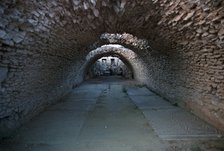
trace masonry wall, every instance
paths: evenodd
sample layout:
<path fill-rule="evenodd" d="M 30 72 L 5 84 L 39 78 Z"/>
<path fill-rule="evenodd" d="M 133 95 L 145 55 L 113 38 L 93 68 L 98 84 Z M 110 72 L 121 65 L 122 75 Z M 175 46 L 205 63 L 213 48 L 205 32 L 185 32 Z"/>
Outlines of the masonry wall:
<path fill-rule="evenodd" d="M 179 0 L 175 1 L 156 1 L 158 10 L 164 10 L 162 13 L 162 18 L 158 23 L 158 28 L 162 29 L 159 36 L 164 39 L 174 39 L 176 40 L 172 45 L 170 50 L 165 50 L 158 53 L 151 53 L 151 56 L 147 56 L 146 59 L 149 63 L 149 80 L 145 81 L 149 87 L 171 101 L 186 107 L 191 110 L 196 114 L 216 126 L 224 130 L 224 17 L 223 7 L 224 3 L 221 1 L 182 1 Z"/>
<path fill-rule="evenodd" d="M 55 24 L 53 20 L 49 21 L 46 16 L 45 8 L 41 7 L 37 10 L 35 5 L 25 1 L 1 1 L 0 8 L 0 78 L 0 138 L 7 136 L 22 124 L 44 109 L 47 106 L 61 99 L 64 95 L 68 93 L 70 89 L 82 81 L 82 77 L 76 75 L 75 71 L 77 71 L 82 62 L 77 62 L 75 58 L 78 57 L 76 53 L 72 53 L 77 47 L 70 48 L 72 47 L 66 43 L 68 37 L 66 36 L 60 39 L 59 37 L 67 31 L 63 30 L 59 30 L 61 34 L 54 34 L 58 31 L 51 28 L 50 24 L 54 23 Z M 74 39 L 69 41 L 71 42 L 75 41 Z M 62 27 L 60 24 L 57 28 Z"/>
<path fill-rule="evenodd" d="M 79 64 L 76 64 L 72 61 L 65 58 L 59 56 L 55 56 L 35 54 L 29 55 L 21 53 L 15 52 L 17 53 L 8 52 L 4 52 L 4 56 L 2 57 L 1 70 L 0 70 L 3 75 L 1 81 L 1 88 L 0 121 L 0 136 L 8 135 L 8 132 L 10 132 L 35 115 L 41 111 L 45 107 L 61 99 L 72 88 L 74 84 L 78 84 L 82 81 L 82 77 L 78 77 L 74 78 L 75 71 L 78 69 Z M 21 52 L 25 52 L 25 50 L 20 50 Z M 15 51 L 15 49 L 11 49 L 11 51 Z"/>

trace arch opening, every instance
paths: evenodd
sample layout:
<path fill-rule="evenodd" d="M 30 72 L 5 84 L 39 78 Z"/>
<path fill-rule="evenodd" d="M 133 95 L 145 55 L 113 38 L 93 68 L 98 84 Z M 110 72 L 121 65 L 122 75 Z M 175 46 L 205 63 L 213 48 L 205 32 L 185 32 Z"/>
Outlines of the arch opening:
<path fill-rule="evenodd" d="M 119 44 L 112 44 L 108 45 L 104 45 L 96 49 L 89 52 L 85 59 L 85 61 L 79 71 L 80 72 L 79 76 L 82 76 L 83 80 L 89 79 L 88 78 L 88 72 L 90 68 L 91 70 L 92 65 L 99 59 L 103 57 L 109 57 L 107 56 L 115 57 L 119 58 L 127 67 L 129 70 L 131 74 L 128 75 L 130 75 L 129 78 L 132 79 L 139 81 L 140 81 L 146 77 L 146 75 L 144 75 L 144 71 L 146 71 L 146 66 L 144 63 L 144 62 L 141 57 L 140 57 L 133 51 Z"/>
<path fill-rule="evenodd" d="M 86 72 L 85 79 L 98 78 L 102 77 L 117 76 L 122 77 L 126 79 L 133 79 L 134 77 L 131 65 L 123 58 L 118 55 L 114 54 L 112 55 L 107 55 L 100 58 L 95 61 Z"/>

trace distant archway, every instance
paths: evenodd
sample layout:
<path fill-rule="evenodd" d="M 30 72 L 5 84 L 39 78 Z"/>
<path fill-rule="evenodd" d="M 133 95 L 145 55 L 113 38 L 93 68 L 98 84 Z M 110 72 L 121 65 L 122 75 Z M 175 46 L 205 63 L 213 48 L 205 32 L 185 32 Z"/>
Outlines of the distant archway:
<path fill-rule="evenodd" d="M 89 68 L 99 59 L 103 57 L 109 56 L 113 56 L 117 57 L 123 61 L 131 71 L 133 74 L 132 73 L 132 78 L 137 80 L 143 78 L 144 71 L 146 66 L 143 65 L 144 63 L 138 56 L 135 52 L 120 45 L 114 44 L 110 44 L 112 45 L 104 45 L 92 51 L 86 56 L 86 60 L 84 64 L 80 70 L 81 70 L 81 73 L 85 80 Z"/>
<path fill-rule="evenodd" d="M 123 78 L 130 79 L 134 79 L 133 67 L 132 66 L 128 60 L 118 54 L 105 54 L 101 56 L 97 56 L 93 61 L 86 69 L 85 79 L 94 78 L 102 76 L 122 76 Z M 112 61 L 114 61 L 114 65 L 112 65 Z"/>

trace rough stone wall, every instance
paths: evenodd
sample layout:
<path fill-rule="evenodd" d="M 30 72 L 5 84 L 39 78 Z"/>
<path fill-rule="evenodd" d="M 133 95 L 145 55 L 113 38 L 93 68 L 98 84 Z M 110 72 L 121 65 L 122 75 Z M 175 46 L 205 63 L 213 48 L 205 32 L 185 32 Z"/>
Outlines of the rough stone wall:
<path fill-rule="evenodd" d="M 82 81 L 82 77 L 72 78 L 76 75 L 75 72 L 79 69 L 80 63 L 75 61 L 75 53 L 73 53 L 74 47 L 73 48 L 69 45 L 62 45 L 62 41 L 57 43 L 54 39 L 61 35 L 54 35 L 49 24 L 50 21 L 46 21 L 46 16 L 44 19 L 44 11 L 40 10 L 37 12 L 30 13 L 32 8 L 28 8 L 22 1 L 1 1 L 0 8 L 0 59 L 1 57 L 0 66 L 1 83 L 0 90 L 0 137 L 6 136 L 13 130 L 42 110 L 46 106 L 58 100 L 66 93 L 70 90 L 73 84 L 77 84 Z M 38 15 L 40 19 L 36 22 L 30 18 L 37 18 Z M 64 39 L 65 43 L 68 39 Z M 67 50 L 65 51 L 59 52 L 62 50 Z"/>
<path fill-rule="evenodd" d="M 0 126 L 1 132 L 7 132 L 15 128 L 38 112 L 47 105 L 59 99 L 75 85 L 79 84 L 83 78 L 83 73 L 84 69 L 79 67 L 85 63 L 85 57 L 94 45 L 98 46 L 102 43 L 97 44 L 100 40 L 100 35 L 104 33 L 129 33 L 137 37 L 130 36 L 126 34 L 114 41 L 105 41 L 101 39 L 103 43 L 113 43 L 117 42 L 129 48 L 133 49 L 141 60 L 140 68 L 144 70 L 138 78 L 140 82 L 147 83 L 149 87 L 170 100 L 176 102 L 183 102 L 197 114 L 220 128 L 224 129 L 224 78 L 224 56 L 223 39 L 224 35 L 223 28 L 224 22 L 223 15 L 224 2 L 220 1 L 202 0 L 193 1 L 189 0 L 166 0 L 162 1 L 156 0 L 134 0 L 130 1 L 124 0 L 117 0 L 113 1 L 107 0 L 83 0 L 79 1 L 73 0 L 53 0 L 49 1 L 27 0 L 2 0 L 0 4 L 0 78 L 1 85 L 0 96 Z M 135 38 L 146 39 L 148 45 L 144 42 Z"/>
<path fill-rule="evenodd" d="M 164 10 L 160 12 L 162 17 L 158 24 L 157 28 L 161 28 L 160 37 L 164 39 L 174 39 L 175 41 L 171 50 L 166 50 L 158 55 L 151 56 L 146 60 L 151 60 L 149 64 L 154 71 L 149 73 L 150 77 L 148 83 L 149 86 L 170 100 L 176 102 L 182 102 L 195 113 L 220 128 L 224 130 L 224 1 L 189 1 L 174 0 L 176 1 L 153 1 L 158 4 L 157 6 L 157 10 Z"/>
<path fill-rule="evenodd" d="M 55 56 L 35 54 L 29 54 L 31 55 L 23 54 L 24 50 L 18 50 L 22 52 L 19 54 L 17 49 L 12 49 L 9 51 L 4 51 L 4 56 L 2 57 L 1 68 L 1 73 L 4 74 L 1 81 L 1 92 L 0 117 L 1 121 L 0 128 L 3 132 L 1 134 L 8 131 L 6 129 L 13 129 L 34 115 L 41 111 L 43 107 L 54 102 L 58 100 L 71 89 L 73 83 L 80 83 L 83 79 L 70 79 L 74 77 L 73 69 L 75 72 L 78 68 L 73 61 L 59 56 Z"/>

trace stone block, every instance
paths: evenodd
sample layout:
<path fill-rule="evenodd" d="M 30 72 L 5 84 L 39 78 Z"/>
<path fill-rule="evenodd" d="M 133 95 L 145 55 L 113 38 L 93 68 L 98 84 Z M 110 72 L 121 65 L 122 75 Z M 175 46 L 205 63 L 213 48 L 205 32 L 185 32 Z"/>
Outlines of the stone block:
<path fill-rule="evenodd" d="M 0 38 L 3 39 L 6 35 L 7 34 L 4 30 L 0 30 Z"/>
<path fill-rule="evenodd" d="M 38 23 L 39 22 L 33 19 L 28 19 L 28 21 L 31 25 L 36 26 Z"/>
<path fill-rule="evenodd" d="M 8 68 L 4 67 L 0 67 L 0 83 L 6 79 L 7 78 Z"/>
<path fill-rule="evenodd" d="M 187 15 L 183 20 L 187 21 L 188 20 L 196 13 L 193 11 L 187 14 Z"/>
<path fill-rule="evenodd" d="M 7 39 L 3 41 L 3 43 L 10 46 L 14 46 L 14 44 L 13 40 L 9 39 Z"/>
<path fill-rule="evenodd" d="M 19 43 L 22 42 L 25 37 L 26 33 L 24 32 L 20 32 L 16 33 L 13 37 L 14 38 L 12 38 L 15 43 Z"/>

